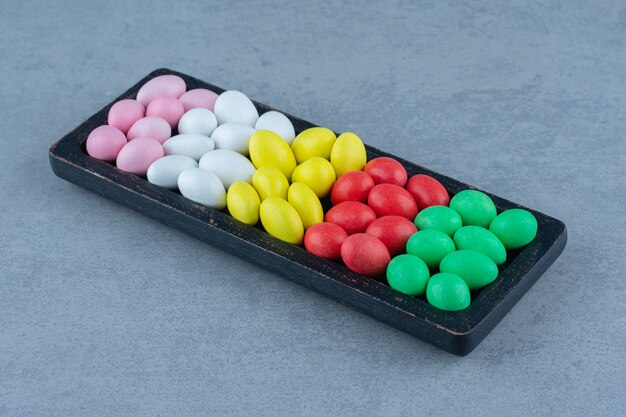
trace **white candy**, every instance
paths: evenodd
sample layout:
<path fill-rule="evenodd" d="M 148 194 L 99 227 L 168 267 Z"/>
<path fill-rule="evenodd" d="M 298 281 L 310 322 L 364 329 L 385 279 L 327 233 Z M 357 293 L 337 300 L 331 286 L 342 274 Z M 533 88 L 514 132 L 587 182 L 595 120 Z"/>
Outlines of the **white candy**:
<path fill-rule="evenodd" d="M 257 109 L 249 98 L 241 92 L 234 90 L 229 90 L 220 94 L 215 103 L 214 110 L 215 115 L 219 124 L 230 123 L 238 123 L 247 125 L 254 127 L 259 117 Z"/>
<path fill-rule="evenodd" d="M 181 118 L 178 124 L 178 132 L 181 134 L 198 134 L 206 136 L 210 136 L 217 126 L 217 119 L 213 112 L 204 108 L 193 108 L 186 112 Z"/>
<path fill-rule="evenodd" d="M 226 205 L 226 192 L 219 178 L 213 173 L 197 168 L 189 168 L 181 173 L 178 178 L 178 187 L 182 195 L 195 202 L 217 209 L 223 209 Z"/>
<path fill-rule="evenodd" d="M 260 116 L 255 125 L 255 130 L 268 130 L 277 134 L 290 145 L 295 138 L 295 131 L 291 122 L 284 114 L 274 111 L 268 111 Z"/>
<path fill-rule="evenodd" d="M 191 157 L 197 161 L 206 153 L 213 150 L 215 146 L 213 140 L 207 136 L 196 134 L 181 134 L 172 137 L 163 143 L 165 155 L 183 155 Z"/>
<path fill-rule="evenodd" d="M 180 173 L 187 169 L 197 167 L 198 163 L 193 159 L 187 156 L 181 155 L 169 155 L 161 158 L 152 163 L 148 169 L 147 174 L 148 181 L 156 185 L 170 189 L 176 189 L 178 177 Z"/>
<path fill-rule="evenodd" d="M 217 127 L 213 132 L 211 136 L 215 144 L 216 149 L 226 149 L 234 151 L 246 156 L 249 154 L 248 144 L 250 138 L 255 131 L 251 126 L 247 125 L 232 123 L 226 123 Z"/>
<path fill-rule="evenodd" d="M 255 171 L 255 168 L 251 161 L 244 156 L 234 151 L 222 149 L 218 149 L 207 153 L 200 159 L 199 168 L 206 170 L 213 173 L 218 176 L 227 190 L 233 182 L 240 181 L 251 183 L 252 177 Z"/>

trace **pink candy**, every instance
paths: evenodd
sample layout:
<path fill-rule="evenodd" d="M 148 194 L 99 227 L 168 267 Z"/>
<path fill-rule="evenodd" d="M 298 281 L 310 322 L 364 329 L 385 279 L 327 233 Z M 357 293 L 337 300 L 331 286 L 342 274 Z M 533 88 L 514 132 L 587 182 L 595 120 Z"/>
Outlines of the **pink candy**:
<path fill-rule="evenodd" d="M 185 112 L 193 108 L 205 108 L 213 111 L 215 103 L 219 95 L 209 90 L 200 88 L 190 90 L 183 94 L 179 99 L 183 105 Z"/>
<path fill-rule="evenodd" d="M 115 127 L 107 125 L 103 125 L 98 127 L 91 132 L 88 137 L 86 143 L 86 150 L 89 155 L 95 158 L 107 161 L 112 161 L 116 159 L 120 150 L 126 145 L 127 140 L 123 132 Z"/>
<path fill-rule="evenodd" d="M 127 133 L 131 126 L 145 115 L 145 106 L 136 100 L 128 99 L 117 101 L 110 109 L 108 115 L 108 124 L 119 129 L 124 133 Z"/>
<path fill-rule="evenodd" d="M 164 151 L 160 142 L 155 139 L 147 137 L 140 137 L 128 142 L 119 152 L 116 162 L 117 167 L 121 170 L 139 175 L 145 175 L 150 165 L 158 159 L 164 156 Z"/>
<path fill-rule="evenodd" d="M 149 116 L 137 120 L 128 131 L 127 135 L 128 141 L 141 137 L 150 137 L 155 139 L 162 143 L 171 137 L 171 128 L 168 122 L 164 118 L 153 116 Z"/>
<path fill-rule="evenodd" d="M 166 97 L 179 98 L 186 90 L 186 85 L 183 79 L 175 75 L 164 75 L 153 78 L 141 87 L 137 94 L 137 101 L 146 106 L 156 98 L 161 97 Z"/>
<path fill-rule="evenodd" d="M 155 116 L 160 117 L 166 120 L 173 130 L 177 127 L 178 122 L 185 112 L 183 105 L 177 98 L 169 97 L 157 97 L 149 103 L 146 112 L 146 116 Z"/>

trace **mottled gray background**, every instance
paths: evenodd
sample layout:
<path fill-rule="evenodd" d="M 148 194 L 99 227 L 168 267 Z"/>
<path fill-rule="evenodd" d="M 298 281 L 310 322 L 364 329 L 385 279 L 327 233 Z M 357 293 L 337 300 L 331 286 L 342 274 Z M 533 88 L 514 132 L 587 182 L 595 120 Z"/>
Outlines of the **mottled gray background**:
<path fill-rule="evenodd" d="M 3 0 L 0 4 L 0 126 L 3 138 L 0 165 L 0 416 L 131 416 L 362 415 L 624 416 L 626 385 L 625 231 L 626 181 L 626 4 L 622 1 L 585 2 L 565 1 L 512 3 L 477 1 L 385 2 L 301 5 L 291 2 L 170 1 L 106 2 Z M 338 131 L 353 130 L 373 145 L 561 219 L 569 227 L 570 243 L 560 258 L 473 353 L 464 358 L 454 357 L 345 307 L 55 177 L 47 164 L 49 145 L 153 69 L 163 66 L 177 69 L 227 88 L 240 89 L 256 99 Z"/>

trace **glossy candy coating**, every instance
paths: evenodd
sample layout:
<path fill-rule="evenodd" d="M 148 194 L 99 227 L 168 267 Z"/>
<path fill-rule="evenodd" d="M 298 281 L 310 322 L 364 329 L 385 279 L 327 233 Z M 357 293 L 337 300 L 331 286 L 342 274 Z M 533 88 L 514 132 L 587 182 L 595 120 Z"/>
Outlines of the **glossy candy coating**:
<path fill-rule="evenodd" d="M 211 135 L 217 126 L 217 120 L 214 114 L 210 110 L 203 108 L 195 108 L 189 110 L 183 114 L 178 123 L 178 132 L 181 134 L 189 133 L 190 134 L 199 134 L 207 136 Z"/>
<path fill-rule="evenodd" d="M 168 122 L 162 118 L 153 116 L 151 117 L 144 117 L 136 121 L 128 130 L 127 137 L 129 141 L 137 138 L 138 137 L 151 137 L 157 140 L 162 144 L 171 137 L 172 130 Z"/>
<path fill-rule="evenodd" d="M 291 145 L 292 150 L 298 163 L 299 164 L 313 157 L 320 157 L 329 160 L 330 158 L 331 151 L 336 140 L 336 136 L 334 132 L 329 129 L 322 127 L 314 127 L 305 130 L 298 134 Z"/>
<path fill-rule="evenodd" d="M 307 229 L 304 238 L 304 244 L 306 249 L 310 252 L 318 256 L 329 259 L 339 259 L 341 256 L 341 247 L 343 243 L 348 236 L 346 232 L 339 226 L 332 223 L 323 222 L 314 225 Z"/>
<path fill-rule="evenodd" d="M 416 201 L 419 211 L 431 206 L 448 206 L 450 200 L 448 192 L 445 188 L 439 181 L 432 177 L 424 174 L 417 174 L 410 178 L 407 183 L 406 188 Z"/>
<path fill-rule="evenodd" d="M 249 156 L 249 142 L 250 138 L 255 132 L 254 128 L 248 125 L 232 123 L 225 123 L 216 128 L 211 135 L 211 139 L 214 141 L 216 149 L 228 149 L 239 153 L 245 156 Z"/>
<path fill-rule="evenodd" d="M 191 200 L 214 209 L 223 209 L 226 205 L 226 192 L 222 183 L 216 175 L 210 172 L 197 168 L 189 168 L 181 173 L 178 178 L 178 187 L 182 195 Z"/>
<path fill-rule="evenodd" d="M 153 162 L 164 156 L 164 151 L 162 146 L 156 139 L 144 137 L 135 139 L 127 143 L 120 151 L 116 160 L 116 166 L 121 170 L 142 176 L 146 175 L 148 169 Z"/>
<path fill-rule="evenodd" d="M 463 279 L 457 275 L 450 273 L 442 272 L 432 276 L 428 282 L 426 292 L 427 299 L 430 304 L 442 310 L 451 311 L 459 311 L 467 308 L 470 304 L 471 298 L 469 288 Z"/>
<path fill-rule="evenodd" d="M 410 237 L 418 231 L 417 227 L 410 221 L 404 217 L 400 216 L 385 216 L 376 219 L 368 226 L 365 233 L 369 234 L 379 239 L 384 243 L 392 257 L 405 252 L 406 244 Z"/>
<path fill-rule="evenodd" d="M 108 115 L 108 124 L 119 129 L 125 134 L 129 131 L 130 127 L 136 122 L 145 116 L 145 109 L 144 105 L 137 101 L 132 99 L 124 99 L 115 103 L 110 109 Z"/>
<path fill-rule="evenodd" d="M 364 144 L 358 136 L 351 132 L 345 132 L 338 137 L 332 148 L 330 156 L 330 161 L 335 169 L 336 175 L 338 177 L 348 172 L 358 170 L 362 170 L 367 161 L 367 156 Z"/>
<path fill-rule="evenodd" d="M 492 222 L 489 228 L 501 241 L 504 245 L 506 249 L 512 250 L 521 248 L 531 242 L 536 237 L 538 226 L 536 218 L 529 211 L 522 209 L 511 209 L 503 212 L 496 217 Z"/>
<path fill-rule="evenodd" d="M 263 226 L 268 233 L 273 236 L 288 243 L 298 245 L 302 243 L 304 232 L 304 228 L 301 220 L 295 208 L 285 200 L 277 197 L 270 197 L 261 202 L 260 209 L 260 219 Z"/>
<path fill-rule="evenodd" d="M 506 260 L 507 256 L 505 247 L 495 234 L 484 228 L 476 226 L 464 226 L 457 231 L 453 238 L 457 249 L 465 249 L 474 250 L 482 253 L 486 255 L 498 265 L 503 264 Z"/>
<path fill-rule="evenodd" d="M 190 109 L 197 108 L 205 108 L 213 111 L 215 103 L 219 95 L 214 92 L 206 89 L 199 88 L 197 89 L 193 89 L 186 92 L 179 97 L 180 102 L 183 104 L 185 112 L 189 111 Z"/>
<path fill-rule="evenodd" d="M 212 172 L 218 176 L 227 190 L 233 182 L 242 181 L 250 183 L 255 172 L 255 168 L 250 161 L 244 156 L 234 151 L 222 149 L 218 149 L 205 153 L 199 161 L 199 167 L 208 171 Z"/>
<path fill-rule="evenodd" d="M 186 169 L 197 167 L 198 165 L 197 161 L 187 156 L 181 155 L 168 155 L 160 158 L 152 163 L 149 167 L 146 175 L 149 182 L 156 185 L 170 189 L 177 189 L 178 185 L 178 176 Z"/>
<path fill-rule="evenodd" d="M 457 250 L 445 256 L 440 263 L 440 271 L 453 273 L 459 276 L 467 283 L 468 287 L 472 290 L 481 288 L 495 280 L 498 274 L 498 267 L 489 257 L 479 252 L 471 250 Z"/>
<path fill-rule="evenodd" d="M 341 257 L 347 267 L 352 271 L 370 277 L 383 277 L 390 260 L 390 256 L 384 244 L 378 239 L 372 236 L 362 233 L 359 233 L 348 236 L 341 246 Z"/>
<path fill-rule="evenodd" d="M 170 138 L 163 143 L 163 147 L 166 155 L 185 155 L 199 161 L 202 156 L 208 152 L 212 151 L 214 148 L 214 142 L 207 136 L 195 134 L 180 134 Z"/>
<path fill-rule="evenodd" d="M 167 74 L 155 77 L 144 84 L 139 90 L 137 94 L 137 101 L 147 107 L 156 97 L 170 97 L 177 98 L 184 94 L 186 90 L 186 85 L 184 80 L 179 76 Z"/>
<path fill-rule="evenodd" d="M 269 130 L 279 135 L 287 144 L 291 145 L 295 137 L 295 132 L 292 122 L 283 114 L 276 111 L 268 111 L 260 116 L 255 125 L 255 130 Z"/>
<path fill-rule="evenodd" d="M 240 181 L 231 184 L 227 192 L 226 199 L 227 207 L 231 216 L 240 221 L 251 226 L 256 225 L 259 219 L 259 213 L 261 201 L 256 191 L 253 186 L 246 182 Z"/>
<path fill-rule="evenodd" d="M 416 296 L 420 296 L 425 292 L 430 276 L 430 272 L 427 265 L 418 257 L 408 254 L 405 254 L 394 257 L 387 267 L 386 273 L 387 281 L 391 287 L 405 294 Z"/>
<path fill-rule="evenodd" d="M 305 230 L 314 225 L 323 222 L 324 216 L 323 208 L 319 199 L 311 188 L 305 184 L 300 182 L 294 182 L 289 188 L 287 194 L 287 200 L 297 211 L 302 221 Z"/>
<path fill-rule="evenodd" d="M 94 129 L 89 135 L 86 141 L 86 149 L 88 154 L 93 157 L 101 160 L 112 161 L 116 159 L 120 151 L 127 143 L 124 133 L 115 127 L 107 125 L 103 125 Z"/>
<path fill-rule="evenodd" d="M 289 182 L 282 172 L 278 168 L 271 166 L 266 166 L 260 168 L 255 171 L 252 177 L 252 184 L 262 201 L 270 197 L 277 197 L 286 200 L 289 187 Z"/>
<path fill-rule="evenodd" d="M 414 221 L 415 224 L 419 230 L 435 229 L 443 232 L 452 237 L 456 231 L 462 227 L 462 220 L 458 213 L 452 209 L 446 206 L 430 206 L 419 212 Z"/>
<path fill-rule="evenodd" d="M 248 125 L 254 127 L 259 117 L 257 109 L 249 98 L 244 94 L 235 90 L 231 90 L 223 92 L 219 96 L 214 103 L 214 112 L 220 125 L 226 123 L 236 123 Z"/>
<path fill-rule="evenodd" d="M 482 192 L 475 190 L 464 190 L 455 195 L 450 201 L 450 207 L 456 211 L 460 216 L 464 226 L 473 225 L 488 228 L 491 223 L 496 216 L 497 212 L 495 205 L 489 196 Z"/>
<path fill-rule="evenodd" d="M 325 218 L 326 222 L 334 223 L 342 227 L 348 235 L 365 232 L 368 226 L 376 219 L 376 215 L 372 209 L 365 204 L 353 201 L 347 201 L 333 207 L 326 213 Z"/>
<path fill-rule="evenodd" d="M 376 185 L 370 192 L 368 196 L 368 204 L 374 211 L 378 217 L 393 215 L 399 215 L 413 221 L 418 213 L 417 205 L 411 195 L 403 188 L 397 185 L 384 183 Z"/>
<path fill-rule="evenodd" d="M 153 116 L 160 117 L 167 121 L 171 128 L 172 129 L 176 129 L 179 121 L 184 113 L 184 108 L 178 99 L 171 97 L 158 97 L 151 101 L 146 110 L 146 116 Z"/>
<path fill-rule="evenodd" d="M 387 183 L 394 184 L 404 188 L 407 182 L 407 173 L 404 167 L 397 160 L 387 157 L 379 157 L 371 160 L 367 163 L 363 169 L 363 171 L 369 174 L 376 184 Z"/>
<path fill-rule="evenodd" d="M 313 157 L 299 164 L 294 170 L 292 174 L 292 182 L 300 182 L 309 186 L 319 198 L 323 198 L 329 194 L 336 178 L 334 169 L 328 160 L 318 157 Z"/>
<path fill-rule="evenodd" d="M 370 175 L 362 171 L 352 171 L 343 175 L 336 180 L 331 190 L 331 202 L 334 206 L 346 201 L 357 201 L 363 203 L 367 203 L 367 199 L 370 191 L 376 185 Z"/>
<path fill-rule="evenodd" d="M 453 240 L 446 234 L 438 230 L 430 229 L 428 230 L 422 230 L 411 236 L 407 242 L 406 249 L 407 253 L 417 256 L 425 262 L 429 268 L 434 269 L 438 267 L 442 259 L 455 251 L 455 246 Z"/>
<path fill-rule="evenodd" d="M 296 161 L 293 152 L 289 146 L 280 136 L 273 132 L 265 130 L 261 130 L 256 132 L 249 138 L 249 155 L 254 165 L 257 169 L 268 166 L 272 166 L 278 168 L 284 175 L 290 182 L 293 171 L 296 167 Z"/>

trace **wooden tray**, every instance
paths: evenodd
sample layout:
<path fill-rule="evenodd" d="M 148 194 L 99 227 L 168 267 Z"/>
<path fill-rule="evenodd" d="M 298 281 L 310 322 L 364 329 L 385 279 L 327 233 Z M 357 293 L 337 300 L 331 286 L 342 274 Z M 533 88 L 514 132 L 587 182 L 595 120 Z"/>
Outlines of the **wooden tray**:
<path fill-rule="evenodd" d="M 187 75 L 168 69 L 158 69 L 145 77 L 120 96 L 51 146 L 49 153 L 51 166 L 55 174 L 66 180 L 126 206 L 197 238 L 337 300 L 351 307 L 456 355 L 465 355 L 472 351 L 561 253 L 568 237 L 563 222 L 528 208 L 537 218 L 539 226 L 536 239 L 520 251 L 509 253 L 509 261 L 500 267 L 500 274 L 496 281 L 472 296 L 471 307 L 459 312 L 446 312 L 433 307 L 422 299 L 402 294 L 375 280 L 353 273 L 341 264 L 320 258 L 307 252 L 301 247 L 285 243 L 267 234 L 259 228 L 247 226 L 235 220 L 226 213 L 197 204 L 172 191 L 153 185 L 143 178 L 118 170 L 114 165 L 92 158 L 85 153 L 84 142 L 92 129 L 107 122 L 107 115 L 111 105 L 121 99 L 134 97 L 141 86 L 150 79 L 163 74 L 176 74 L 186 81 L 188 89 L 206 88 L 221 94 L 223 89 Z M 431 175 L 440 181 L 452 195 L 462 190 L 474 187 L 432 171 L 367 145 L 368 159 L 388 155 L 402 163 L 410 176 L 420 173 Z M 500 211 L 521 206 L 488 193 Z M 296 133 L 316 125 L 287 114 L 294 126 Z M 255 102 L 260 114 L 275 108 Z"/>

